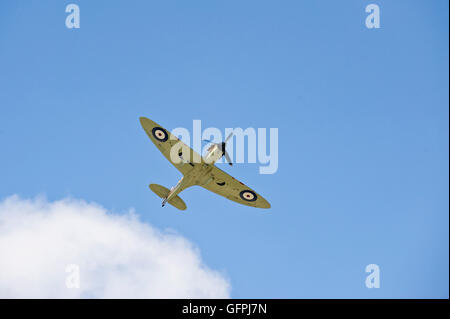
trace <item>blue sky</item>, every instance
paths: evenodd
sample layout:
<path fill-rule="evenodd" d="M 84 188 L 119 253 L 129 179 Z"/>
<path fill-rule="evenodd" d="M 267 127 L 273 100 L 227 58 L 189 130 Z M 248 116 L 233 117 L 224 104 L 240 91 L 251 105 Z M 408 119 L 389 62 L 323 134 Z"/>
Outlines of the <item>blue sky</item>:
<path fill-rule="evenodd" d="M 65 27 L 65 6 L 72 2 L 52 1 L 1 1 L 0 14 L 0 199 L 16 193 L 27 199 L 44 193 L 52 201 L 69 196 L 99 203 L 111 211 L 124 212 L 133 206 L 141 219 L 161 229 L 172 228 L 197 245 L 207 266 L 224 272 L 230 281 L 232 298 L 449 298 L 449 155 L 448 124 L 449 82 L 448 1 L 131 1 L 76 1 L 81 11 L 81 29 L 70 30 Z M 152 119 L 170 130 L 176 127 L 192 128 L 192 120 L 201 119 L 203 127 L 275 127 L 279 129 L 279 169 L 275 175 L 259 175 L 258 164 L 219 165 L 223 169 L 252 187 L 271 202 L 272 209 L 264 211 L 242 206 L 195 186 L 180 194 L 189 207 L 185 213 L 170 207 L 160 208 L 160 200 L 147 188 L 150 182 L 172 187 L 181 176 L 156 149 L 138 123 L 141 115 Z M 365 288 L 365 266 L 374 263 L 381 267 L 381 289 Z M 365 5 L 377 3 L 381 11 L 381 29 L 365 28 Z"/>

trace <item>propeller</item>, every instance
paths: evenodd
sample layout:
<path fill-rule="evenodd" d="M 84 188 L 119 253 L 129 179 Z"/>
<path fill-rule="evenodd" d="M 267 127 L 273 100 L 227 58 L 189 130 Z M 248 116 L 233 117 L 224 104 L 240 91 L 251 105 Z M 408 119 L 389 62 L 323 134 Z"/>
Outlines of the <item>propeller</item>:
<path fill-rule="evenodd" d="M 225 156 L 226 160 L 231 167 L 232 165 L 232 161 L 227 151 L 226 150 L 226 144 L 233 134 L 233 132 L 231 132 L 225 140 L 221 143 L 215 143 L 210 140 L 206 139 L 203 140 L 203 141 L 214 144 L 218 146 L 222 152 L 223 156 Z"/>

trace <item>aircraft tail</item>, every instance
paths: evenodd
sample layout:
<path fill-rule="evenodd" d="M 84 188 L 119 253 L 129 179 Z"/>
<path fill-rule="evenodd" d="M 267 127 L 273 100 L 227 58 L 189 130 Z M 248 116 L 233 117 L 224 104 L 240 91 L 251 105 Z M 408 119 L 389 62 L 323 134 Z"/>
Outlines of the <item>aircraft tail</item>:
<path fill-rule="evenodd" d="M 155 194 L 161 198 L 166 199 L 170 191 L 170 190 L 166 188 L 163 186 L 156 184 L 150 184 L 149 187 Z M 169 201 L 167 202 L 170 204 L 180 210 L 186 210 L 187 207 L 183 200 L 177 195 Z"/>

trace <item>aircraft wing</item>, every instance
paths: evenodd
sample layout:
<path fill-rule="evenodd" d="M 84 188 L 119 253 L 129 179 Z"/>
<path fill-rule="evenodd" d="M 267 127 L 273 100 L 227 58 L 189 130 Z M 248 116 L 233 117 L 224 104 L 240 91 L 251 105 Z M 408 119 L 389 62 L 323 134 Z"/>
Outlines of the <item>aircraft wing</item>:
<path fill-rule="evenodd" d="M 174 135 L 155 122 L 145 117 L 141 117 L 140 122 L 148 136 L 166 158 L 170 162 L 184 175 L 197 165 L 196 163 L 201 163 L 202 157 Z M 179 143 L 177 147 L 172 147 L 178 144 Z"/>
<path fill-rule="evenodd" d="M 207 184 L 199 185 L 211 191 L 228 199 L 244 205 L 260 208 L 270 208 L 271 206 L 269 202 L 250 188 L 217 167 L 213 165 L 213 167 L 209 174 L 211 178 Z"/>

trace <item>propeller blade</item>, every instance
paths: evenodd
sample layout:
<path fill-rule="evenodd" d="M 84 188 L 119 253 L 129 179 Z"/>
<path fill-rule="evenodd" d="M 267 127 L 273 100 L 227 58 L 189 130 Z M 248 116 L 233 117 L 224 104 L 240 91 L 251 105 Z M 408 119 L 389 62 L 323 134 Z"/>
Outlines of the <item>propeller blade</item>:
<path fill-rule="evenodd" d="M 231 132 L 227 137 L 224 142 L 226 143 L 226 141 L 227 143 L 229 139 L 233 136 L 233 132 Z"/>
<path fill-rule="evenodd" d="M 230 166 L 232 166 L 232 161 L 228 153 L 228 152 L 225 151 L 225 155 L 224 153 L 226 159 Z"/>
<path fill-rule="evenodd" d="M 231 137 L 232 137 L 233 133 L 232 131 L 225 140 L 224 142 L 226 143 Z"/>

